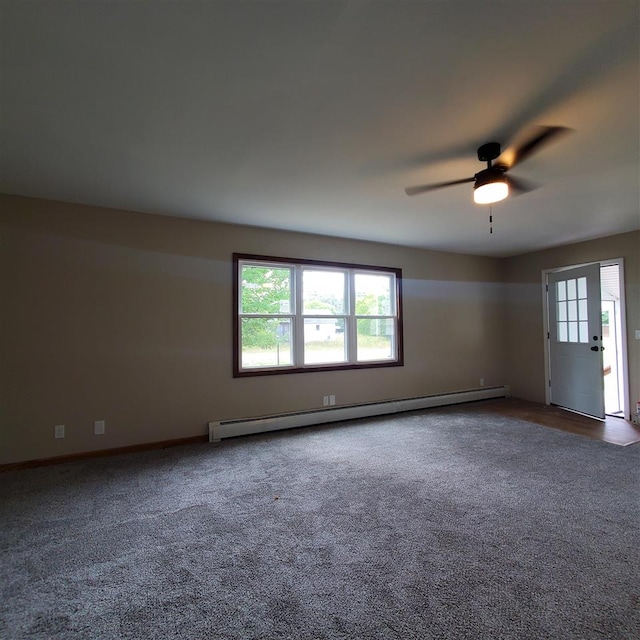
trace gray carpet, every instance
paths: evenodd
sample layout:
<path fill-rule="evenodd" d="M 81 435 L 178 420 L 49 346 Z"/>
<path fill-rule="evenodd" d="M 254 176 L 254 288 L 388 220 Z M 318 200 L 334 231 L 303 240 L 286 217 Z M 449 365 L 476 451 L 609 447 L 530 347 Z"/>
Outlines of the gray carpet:
<path fill-rule="evenodd" d="M 515 420 L 478 413 L 469 405 L 224 441 L 221 446 L 197 445 L 0 474 L 0 636 L 4 639 L 185 639 L 432 639 L 628 639 L 640 637 L 639 534 L 640 446 L 623 448 Z"/>

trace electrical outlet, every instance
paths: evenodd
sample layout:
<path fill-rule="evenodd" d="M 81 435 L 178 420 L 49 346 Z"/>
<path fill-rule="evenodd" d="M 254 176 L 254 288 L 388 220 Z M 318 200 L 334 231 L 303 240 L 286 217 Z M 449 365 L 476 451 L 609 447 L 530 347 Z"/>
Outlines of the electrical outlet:
<path fill-rule="evenodd" d="M 324 396 L 323 399 L 323 406 L 328 406 L 329 404 L 329 396 Z"/>
<path fill-rule="evenodd" d="M 636 340 L 640 340 L 640 330 L 635 330 L 635 338 Z"/>
<path fill-rule="evenodd" d="M 104 420 L 94 421 L 94 435 L 104 435 L 105 433 L 105 422 Z"/>
<path fill-rule="evenodd" d="M 54 438 L 58 439 L 66 437 L 65 436 L 65 426 L 63 425 L 56 425 L 54 428 Z"/>
<path fill-rule="evenodd" d="M 480 386 L 483 387 L 485 383 L 483 377 L 481 377 L 480 380 Z"/>
<path fill-rule="evenodd" d="M 335 405 L 335 395 L 330 395 L 329 398 L 329 405 L 331 406 Z"/>

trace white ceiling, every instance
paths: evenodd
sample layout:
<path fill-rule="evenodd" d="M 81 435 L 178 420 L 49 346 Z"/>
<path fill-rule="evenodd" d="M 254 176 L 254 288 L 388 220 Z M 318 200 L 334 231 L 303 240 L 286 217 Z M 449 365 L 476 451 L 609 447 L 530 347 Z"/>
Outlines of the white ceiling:
<path fill-rule="evenodd" d="M 2 0 L 2 112 L 0 186 L 2 192 L 125 209 L 294 230 L 484 255 L 503 256 L 640 228 L 640 103 L 639 6 L 637 0 L 427 1 L 171 1 L 167 2 L 63 1 L 28 2 Z M 471 183 L 409 198 L 404 186 L 470 177 L 484 166 L 475 157 L 478 145 L 495 140 L 505 145 L 538 124 L 566 126 L 576 130 L 520 164 L 512 174 L 543 185 L 537 190 L 493 205 L 494 235 L 489 235 L 488 209 L 472 203 Z"/>

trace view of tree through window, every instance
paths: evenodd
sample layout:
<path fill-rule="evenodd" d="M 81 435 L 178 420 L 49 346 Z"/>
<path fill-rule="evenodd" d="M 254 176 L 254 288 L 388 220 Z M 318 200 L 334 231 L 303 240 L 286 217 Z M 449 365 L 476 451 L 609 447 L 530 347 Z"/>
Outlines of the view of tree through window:
<path fill-rule="evenodd" d="M 241 303 L 242 364 L 242 368 L 260 367 L 287 366 L 292 364 L 291 325 L 292 291 L 291 286 L 292 280 L 291 267 L 271 267 L 251 265 L 242 266 L 241 281 L 242 294 L 240 299 Z"/>
<path fill-rule="evenodd" d="M 402 364 L 400 312 L 400 270 L 331 263 L 265 258 L 235 254 L 234 261 L 237 272 L 236 339 L 237 351 L 234 369 L 236 376 L 268 372 L 292 372 L 362 366 L 389 366 Z"/>
<path fill-rule="evenodd" d="M 391 357 L 393 352 L 393 341 L 394 331 L 389 319 L 392 307 L 392 286 L 391 277 L 386 275 L 376 275 L 357 273 L 355 279 L 357 355 L 359 361 L 368 361 Z"/>

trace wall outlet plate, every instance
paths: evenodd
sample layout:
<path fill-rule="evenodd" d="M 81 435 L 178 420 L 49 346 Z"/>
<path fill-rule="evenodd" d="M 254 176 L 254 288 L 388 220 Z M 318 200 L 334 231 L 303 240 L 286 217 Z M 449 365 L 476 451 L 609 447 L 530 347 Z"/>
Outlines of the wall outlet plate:
<path fill-rule="evenodd" d="M 94 435 L 104 435 L 105 431 L 105 422 L 104 420 L 94 421 Z"/>
<path fill-rule="evenodd" d="M 65 436 L 65 426 L 63 425 L 55 425 L 54 430 L 54 438 L 58 439 L 66 437 Z"/>

